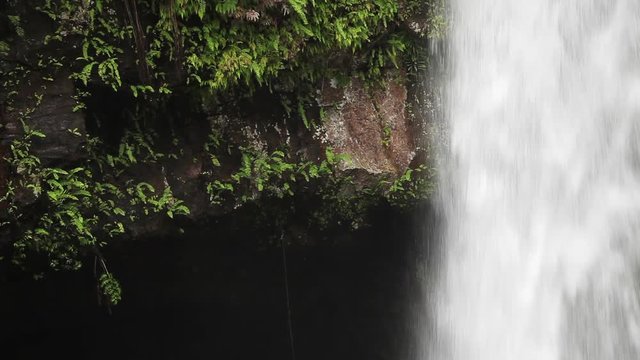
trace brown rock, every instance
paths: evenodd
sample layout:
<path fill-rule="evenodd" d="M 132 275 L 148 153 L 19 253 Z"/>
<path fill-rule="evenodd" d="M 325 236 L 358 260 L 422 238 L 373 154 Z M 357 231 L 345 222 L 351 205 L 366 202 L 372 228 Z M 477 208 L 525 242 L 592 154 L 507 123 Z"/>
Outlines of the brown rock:
<path fill-rule="evenodd" d="M 407 91 L 401 79 L 388 77 L 383 88 L 368 87 L 360 80 L 355 78 L 344 88 L 326 85 L 321 93 L 320 105 L 324 107 L 327 114 L 325 125 L 326 135 L 323 140 L 327 145 L 332 147 L 337 153 L 348 154 L 349 160 L 343 166 L 343 170 L 361 169 L 373 174 L 398 174 L 404 172 L 414 156 L 414 146 L 405 112 L 405 106 L 407 98 Z"/>

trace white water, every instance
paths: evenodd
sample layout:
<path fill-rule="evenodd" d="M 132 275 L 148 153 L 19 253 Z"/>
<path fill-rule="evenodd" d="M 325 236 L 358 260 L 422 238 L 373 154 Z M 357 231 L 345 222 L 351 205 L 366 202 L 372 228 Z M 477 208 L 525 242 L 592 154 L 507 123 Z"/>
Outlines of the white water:
<path fill-rule="evenodd" d="M 450 122 L 450 147 L 440 188 L 447 221 L 444 256 L 435 304 L 436 332 L 428 359 L 475 360 L 640 360 L 640 319 L 638 262 L 640 258 L 640 0 L 451 0 L 453 18 L 450 48 L 452 61 L 447 115 Z"/>

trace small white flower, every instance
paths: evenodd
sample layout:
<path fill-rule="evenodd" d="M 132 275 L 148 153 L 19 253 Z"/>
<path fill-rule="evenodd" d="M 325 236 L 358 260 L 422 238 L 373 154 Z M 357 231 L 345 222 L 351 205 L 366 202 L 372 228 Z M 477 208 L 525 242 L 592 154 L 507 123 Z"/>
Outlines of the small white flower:
<path fill-rule="evenodd" d="M 260 13 L 255 10 L 252 9 L 245 12 L 245 19 L 249 21 L 255 22 L 259 20 L 260 16 Z"/>

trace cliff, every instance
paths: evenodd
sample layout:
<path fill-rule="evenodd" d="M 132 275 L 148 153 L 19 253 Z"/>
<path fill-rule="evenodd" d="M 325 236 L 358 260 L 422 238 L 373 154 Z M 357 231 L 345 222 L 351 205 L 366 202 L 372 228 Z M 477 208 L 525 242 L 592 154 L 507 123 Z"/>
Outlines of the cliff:
<path fill-rule="evenodd" d="M 428 39 L 441 31 L 436 2 L 384 1 L 354 5 L 347 1 L 316 2 L 313 6 L 305 1 L 226 1 L 210 6 L 199 1 L 165 2 L 108 1 L 56 2 L 34 0 L 1 5 L 0 62 L 4 90 L 0 112 L 0 242 L 13 263 L 38 269 L 79 268 L 88 256 L 101 260 L 101 287 L 108 289 L 112 280 L 101 250 L 114 241 L 182 232 L 182 227 L 242 210 L 259 225 L 298 234 L 290 239 L 305 242 L 304 233 L 331 228 L 352 229 L 366 224 L 368 209 L 382 202 L 407 207 L 430 194 L 432 173 L 428 166 L 428 113 L 419 100 L 423 95 L 427 65 L 420 63 Z M 116 302 L 120 294 L 110 293 L 111 301 Z"/>

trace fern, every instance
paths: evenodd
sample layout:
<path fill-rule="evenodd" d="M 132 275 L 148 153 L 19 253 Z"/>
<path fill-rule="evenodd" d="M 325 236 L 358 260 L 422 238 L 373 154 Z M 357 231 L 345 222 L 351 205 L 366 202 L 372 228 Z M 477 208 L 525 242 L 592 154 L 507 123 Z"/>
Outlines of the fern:
<path fill-rule="evenodd" d="M 99 279 L 99 283 L 101 291 L 106 297 L 110 304 L 117 305 L 121 301 L 122 297 L 122 291 L 119 283 L 112 274 L 107 272 L 102 274 Z"/>
<path fill-rule="evenodd" d="M 233 13 L 237 10 L 238 5 L 238 1 L 236 0 L 223 0 L 217 3 L 215 7 L 216 12 L 217 12 L 224 15 L 229 15 Z"/>
<path fill-rule="evenodd" d="M 303 22 L 303 23 L 307 24 L 308 22 L 307 15 L 306 17 L 306 12 L 307 0 L 289 0 L 289 4 L 290 4 L 294 11 Z"/>

